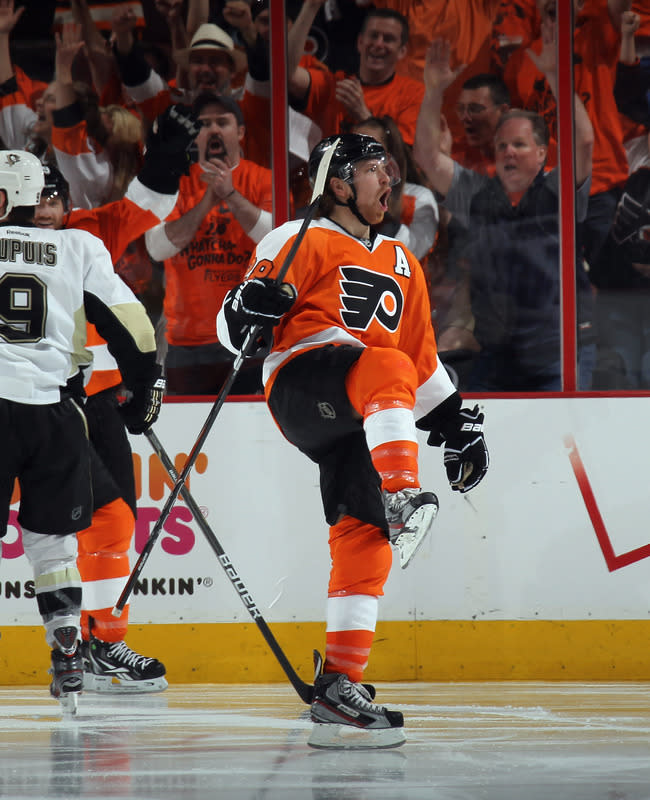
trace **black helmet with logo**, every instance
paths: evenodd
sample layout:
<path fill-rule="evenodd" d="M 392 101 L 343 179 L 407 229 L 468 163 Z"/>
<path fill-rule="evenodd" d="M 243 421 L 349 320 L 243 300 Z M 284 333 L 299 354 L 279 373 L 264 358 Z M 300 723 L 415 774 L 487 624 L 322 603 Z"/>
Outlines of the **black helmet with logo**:
<path fill-rule="evenodd" d="M 375 139 L 369 135 L 348 133 L 328 137 L 322 140 L 315 146 L 310 155 L 308 169 L 309 180 L 313 187 L 320 162 L 326 152 L 339 140 L 332 157 L 326 178 L 337 177 L 349 183 L 351 182 L 354 174 L 354 165 L 358 162 L 373 158 L 380 158 L 387 159 L 387 155 L 382 145 Z"/>

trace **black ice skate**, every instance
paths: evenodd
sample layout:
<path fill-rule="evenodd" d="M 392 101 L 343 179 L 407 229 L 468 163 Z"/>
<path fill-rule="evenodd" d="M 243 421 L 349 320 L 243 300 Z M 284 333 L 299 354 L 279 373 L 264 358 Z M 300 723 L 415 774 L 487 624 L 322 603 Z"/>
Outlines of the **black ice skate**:
<path fill-rule="evenodd" d="M 60 701 L 64 712 L 76 714 L 78 702 L 78 697 L 83 688 L 83 662 L 80 643 L 77 639 L 78 629 L 72 625 L 54 629 L 54 637 L 59 647 L 51 650 L 51 667 L 49 671 L 52 676 L 50 687 L 50 695 Z"/>
<path fill-rule="evenodd" d="M 371 695 L 364 685 L 352 682 L 346 675 L 338 673 L 326 673 L 316 679 L 314 687 L 314 697 L 311 708 L 311 719 L 315 724 L 307 743 L 314 748 L 353 749 L 397 747 L 405 742 L 402 714 L 371 702 Z"/>
<path fill-rule="evenodd" d="M 143 656 L 131 650 L 124 641 L 111 643 L 100 640 L 91 635 L 89 642 L 83 642 L 84 682 L 86 690 L 98 692 L 118 693 L 142 693 L 163 691 L 168 685 L 165 675 L 166 671 L 164 665 L 156 659 Z"/>
<path fill-rule="evenodd" d="M 389 539 L 398 548 L 400 559 L 400 565 L 402 569 L 406 567 L 420 546 L 429 531 L 438 511 L 438 500 L 435 494 L 418 488 L 414 489 L 406 488 L 395 492 L 384 491 L 383 495 L 386 518 L 389 528 Z"/>

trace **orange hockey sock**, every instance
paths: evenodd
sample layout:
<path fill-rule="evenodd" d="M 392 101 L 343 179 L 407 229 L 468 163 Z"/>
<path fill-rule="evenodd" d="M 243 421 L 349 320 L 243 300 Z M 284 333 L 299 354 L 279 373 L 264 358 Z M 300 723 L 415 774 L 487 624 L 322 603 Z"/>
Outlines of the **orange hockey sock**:
<path fill-rule="evenodd" d="M 419 488 L 418 471 L 418 448 L 413 410 L 417 385 L 417 372 L 410 358 L 397 349 L 371 347 L 366 349 L 350 370 L 346 378 L 346 389 L 352 405 L 363 417 L 366 436 L 373 463 L 382 481 L 382 489 L 393 491 L 408 487 Z"/>
<path fill-rule="evenodd" d="M 346 674 L 352 681 L 359 682 L 367 663 L 374 636 L 378 605 L 378 596 L 383 595 L 383 588 L 392 564 L 392 551 L 388 541 L 380 529 L 346 515 L 330 529 L 330 551 L 332 563 L 327 604 L 327 630 L 326 635 L 325 672 L 338 672 Z"/>
<path fill-rule="evenodd" d="M 134 515 L 123 499 L 119 498 L 96 510 L 93 514 L 91 527 L 78 533 L 78 554 L 77 565 L 83 581 L 83 606 L 81 615 L 82 635 L 85 640 L 89 639 L 89 617 L 93 618 L 93 635 L 104 641 L 113 642 L 124 640 L 128 624 L 128 604 L 118 619 L 112 616 L 112 610 L 130 573 L 128 551 L 134 530 Z"/>
<path fill-rule="evenodd" d="M 361 682 L 368 660 L 374 636 L 374 631 L 356 630 L 349 631 L 328 631 L 326 635 L 325 672 L 345 673 L 353 682 Z"/>

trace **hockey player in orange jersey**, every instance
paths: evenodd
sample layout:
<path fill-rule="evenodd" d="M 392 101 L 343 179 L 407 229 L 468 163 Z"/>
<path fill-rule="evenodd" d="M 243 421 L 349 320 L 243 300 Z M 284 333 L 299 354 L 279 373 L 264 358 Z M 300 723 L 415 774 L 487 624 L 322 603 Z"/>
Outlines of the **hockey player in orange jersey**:
<path fill-rule="evenodd" d="M 311 714 L 315 725 L 309 744 L 318 747 L 336 747 L 352 730 L 356 747 L 392 747 L 405 741 L 402 714 L 374 703 L 374 689 L 361 683 L 373 640 L 379 601 L 392 564 L 392 543 L 405 569 L 426 535 L 439 509 L 436 495 L 419 487 L 416 427 L 430 431 L 428 444 L 444 446 L 444 460 L 451 488 L 465 493 L 483 478 L 489 463 L 483 435 L 483 416 L 478 407 L 461 409 L 461 398 L 437 356 L 425 278 L 419 262 L 401 242 L 375 233 L 372 227 L 382 221 L 395 177 L 383 147 L 369 135 L 344 134 L 321 141 L 310 155 L 309 172 L 313 182 L 323 155 L 333 153 L 320 206 L 321 217 L 309 226 L 281 287 L 274 280 L 297 236 L 301 221 L 291 221 L 269 233 L 257 246 L 245 281 L 229 293 L 217 318 L 219 340 L 236 352 L 251 325 L 261 325 L 265 340 L 273 344 L 264 364 L 265 393 L 271 413 L 286 438 L 319 465 L 322 501 L 330 532 L 331 569 L 327 605 L 326 654 L 323 673 L 317 677 Z"/>

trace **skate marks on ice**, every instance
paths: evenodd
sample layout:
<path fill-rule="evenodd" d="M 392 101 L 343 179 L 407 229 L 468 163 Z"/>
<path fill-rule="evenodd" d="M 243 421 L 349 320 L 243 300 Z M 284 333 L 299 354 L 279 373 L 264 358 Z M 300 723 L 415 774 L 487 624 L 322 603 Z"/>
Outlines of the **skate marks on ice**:
<path fill-rule="evenodd" d="M 15 800 L 61 798 L 148 800 L 330 800 L 622 800 L 650 800 L 650 688 L 643 684 L 569 684 L 511 683 L 425 684 L 382 684 L 377 688 L 380 701 L 404 713 L 407 742 L 400 749 L 376 751 L 324 751 L 306 746 L 311 728 L 307 708 L 287 685 L 172 686 L 162 694 L 113 697 L 83 692 L 76 717 L 63 719 L 59 704 L 48 696 L 46 687 L 0 687 L 0 796 Z"/>

